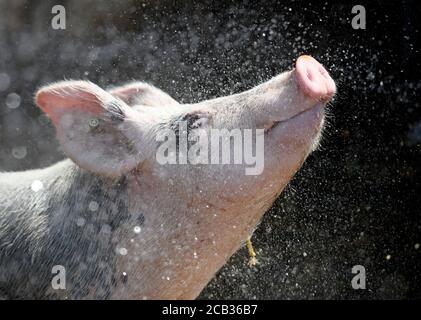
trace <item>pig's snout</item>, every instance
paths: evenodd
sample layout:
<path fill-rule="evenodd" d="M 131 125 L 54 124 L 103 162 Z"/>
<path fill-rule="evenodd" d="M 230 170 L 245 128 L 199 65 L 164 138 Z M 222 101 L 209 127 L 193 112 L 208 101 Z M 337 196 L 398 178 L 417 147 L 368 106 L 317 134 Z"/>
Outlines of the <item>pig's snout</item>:
<path fill-rule="evenodd" d="M 313 99 L 326 103 L 331 100 L 334 95 L 336 91 L 336 87 L 335 83 L 325 68 L 316 60 L 310 56 L 306 55 L 302 55 L 297 59 L 296 64 L 296 76 L 297 82 L 302 91 L 307 95 Z"/>

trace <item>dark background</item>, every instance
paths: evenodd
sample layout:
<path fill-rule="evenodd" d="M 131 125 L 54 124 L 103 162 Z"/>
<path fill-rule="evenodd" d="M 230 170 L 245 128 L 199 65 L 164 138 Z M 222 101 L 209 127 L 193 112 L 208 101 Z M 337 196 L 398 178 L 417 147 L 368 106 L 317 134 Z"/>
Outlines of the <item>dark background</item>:
<path fill-rule="evenodd" d="M 181 102 L 193 102 L 245 90 L 291 67 L 300 54 L 311 54 L 327 67 L 338 84 L 338 94 L 331 108 L 328 127 L 320 150 L 312 154 L 289 186 L 265 216 L 253 238 L 260 264 L 253 268 L 249 267 L 245 247 L 237 253 L 202 293 L 201 298 L 274 299 L 307 298 L 324 299 L 421 298 L 421 248 L 415 249 L 421 242 L 421 100 L 421 65 L 420 42 L 421 6 L 418 0 L 397 2 L 371 1 L 342 2 L 284 1 L 222 1 L 218 4 L 211 1 L 44 1 L 0 0 L 0 171 L 10 171 L 49 166 L 64 157 L 55 139 L 53 127 L 33 103 L 33 94 L 37 88 L 49 82 L 65 79 L 88 79 L 104 87 L 134 79 L 145 80 L 163 89 Z M 53 30 L 51 9 L 54 4 L 63 4 L 67 11 L 67 30 Z M 367 13 L 367 30 L 353 30 L 351 7 L 357 4 L 365 5 Z M 351 267 L 358 264 L 365 266 L 367 273 L 367 290 L 353 290 Z"/>

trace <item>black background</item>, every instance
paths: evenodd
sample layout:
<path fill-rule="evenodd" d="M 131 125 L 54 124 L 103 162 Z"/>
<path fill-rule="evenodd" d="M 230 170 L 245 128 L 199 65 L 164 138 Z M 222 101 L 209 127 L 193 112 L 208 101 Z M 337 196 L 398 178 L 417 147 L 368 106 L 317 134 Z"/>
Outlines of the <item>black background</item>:
<path fill-rule="evenodd" d="M 420 172 L 421 168 L 421 89 L 420 20 L 421 6 L 419 1 L 386 2 L 312 1 L 178 1 L 11 1 L 0 1 L 0 73 L 4 76 L 0 84 L 0 170 L 9 171 L 48 166 L 63 158 L 51 125 L 33 103 L 33 94 L 38 87 L 49 82 L 65 79 L 88 79 L 104 87 L 136 79 L 149 81 L 183 102 L 192 102 L 245 90 L 291 67 L 300 54 L 311 54 L 327 67 L 338 86 L 338 95 L 330 108 L 329 124 L 320 149 L 309 157 L 303 168 L 265 216 L 253 238 L 260 264 L 254 268 L 249 268 L 247 253 L 244 248 L 237 253 L 202 293 L 201 298 L 237 299 L 250 298 L 264 299 L 293 298 L 421 298 L 421 250 L 414 247 L 421 242 Z M 63 3 L 67 14 L 67 30 L 52 30 L 51 25 L 51 6 Z M 353 30 L 351 7 L 357 4 L 365 5 L 367 13 L 367 30 Z M 365 266 L 367 273 L 367 290 L 353 290 L 351 268 L 356 264 Z M 11 92 L 21 96 L 19 107 L 12 109 L 5 104 Z M 18 160 L 13 147 L 26 147 L 26 156 Z"/>

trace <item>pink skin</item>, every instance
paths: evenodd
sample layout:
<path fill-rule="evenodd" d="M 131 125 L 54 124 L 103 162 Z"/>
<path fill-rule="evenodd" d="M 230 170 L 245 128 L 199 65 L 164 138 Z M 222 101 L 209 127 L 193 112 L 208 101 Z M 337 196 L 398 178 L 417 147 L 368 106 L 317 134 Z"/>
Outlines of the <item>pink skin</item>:
<path fill-rule="evenodd" d="M 297 61 L 295 70 L 285 72 L 262 84 L 242 93 L 183 106 L 157 89 L 150 90 L 143 84 L 137 88 L 135 84 L 114 89 L 108 93 L 93 85 L 80 82 L 68 84 L 64 82 L 42 89 L 37 97 L 38 103 L 45 112 L 50 115 L 59 133 L 58 137 L 63 145 L 71 143 L 71 148 L 64 148 L 72 160 L 84 168 L 100 175 L 120 175 L 123 171 L 128 176 L 130 209 L 134 218 L 118 230 L 117 243 L 128 250 L 128 254 L 118 258 L 118 273 L 128 273 L 130 281 L 116 289 L 111 298 L 150 299 L 194 299 L 217 272 L 252 233 L 265 212 L 279 195 L 302 164 L 307 156 L 317 145 L 323 125 L 325 104 L 332 99 L 336 91 L 335 83 L 321 64 L 309 56 L 300 56 Z M 265 128 L 265 164 L 261 175 L 249 176 L 244 174 L 245 165 L 159 165 L 155 158 L 154 137 L 149 135 L 157 124 L 177 116 L 196 113 L 208 118 L 207 128 Z M 126 112 L 127 118 L 116 127 L 107 122 L 106 133 L 113 137 L 115 131 L 131 140 L 140 157 L 134 159 L 114 153 L 115 145 L 107 146 L 108 136 L 82 136 L 69 135 L 69 130 L 84 132 L 86 118 L 104 113 L 101 103 L 112 100 L 112 96 L 120 98 L 119 103 Z M 146 222 L 139 235 L 133 235 L 137 212 L 145 212 Z M 79 103 L 69 102 L 69 94 L 76 101 L 86 95 L 85 91 L 91 92 L 83 102 L 87 105 L 81 107 Z M 63 124 L 61 118 L 64 112 L 74 118 Z M 86 146 L 88 140 L 90 148 L 77 149 L 79 143 Z M 115 158 L 122 167 L 113 169 L 116 165 Z M 60 112 L 54 110 L 58 105 L 62 105 Z M 139 92 L 147 94 L 138 96 Z"/>
<path fill-rule="evenodd" d="M 336 87 L 335 83 L 326 70 L 323 66 L 312 57 L 307 55 L 303 55 L 298 58 L 296 64 L 296 75 L 297 81 L 303 91 L 308 95 L 314 99 L 327 102 L 332 98 L 336 91 Z"/>

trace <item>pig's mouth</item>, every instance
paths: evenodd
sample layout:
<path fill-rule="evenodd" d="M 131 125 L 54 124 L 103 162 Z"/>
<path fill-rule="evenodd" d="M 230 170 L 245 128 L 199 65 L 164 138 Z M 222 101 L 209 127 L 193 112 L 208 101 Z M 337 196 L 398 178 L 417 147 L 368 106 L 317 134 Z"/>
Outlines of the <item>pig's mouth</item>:
<path fill-rule="evenodd" d="M 306 114 L 315 111 L 312 109 L 319 108 L 324 111 L 325 103 L 321 102 L 318 103 L 314 104 L 313 106 L 308 109 L 302 111 L 284 120 L 278 121 L 273 121 L 268 124 L 265 128 L 265 134 L 269 133 L 270 131 L 279 126 L 281 126 L 286 123 L 290 121 L 292 121 Z M 324 119 L 322 115 L 321 120 Z"/>

